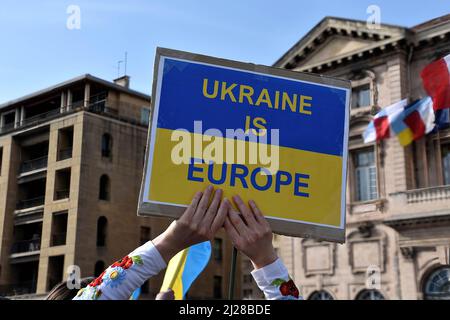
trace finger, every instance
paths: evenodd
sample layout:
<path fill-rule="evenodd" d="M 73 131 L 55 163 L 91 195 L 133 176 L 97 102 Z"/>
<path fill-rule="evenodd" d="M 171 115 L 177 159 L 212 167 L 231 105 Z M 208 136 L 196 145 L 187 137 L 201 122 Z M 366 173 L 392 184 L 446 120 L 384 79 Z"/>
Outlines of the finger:
<path fill-rule="evenodd" d="M 213 222 L 211 226 L 211 229 L 214 234 L 223 226 L 228 213 L 228 209 L 230 205 L 228 199 L 226 198 L 225 197 L 221 203 Z"/>
<path fill-rule="evenodd" d="M 207 211 L 204 217 L 201 222 L 201 224 L 209 228 L 210 228 L 213 221 L 217 213 L 218 208 L 221 201 L 221 198 L 223 193 L 221 189 L 217 189 L 214 194 L 213 199 L 207 210 Z"/>
<path fill-rule="evenodd" d="M 210 184 L 205 190 L 201 199 L 193 215 L 192 221 L 195 223 L 200 223 L 200 222 L 203 218 L 203 217 L 207 210 L 211 195 L 214 189 Z"/>
<path fill-rule="evenodd" d="M 267 222 L 267 221 L 262 213 L 255 202 L 256 201 L 250 200 L 249 203 L 249 205 L 251 209 L 254 214 L 256 221 L 260 222 L 258 223 L 266 224 Z"/>
<path fill-rule="evenodd" d="M 238 195 L 234 195 L 233 198 L 238 208 L 245 220 L 245 221 L 250 228 L 250 229 L 254 229 L 257 223 L 251 210 L 249 209 Z"/>
<path fill-rule="evenodd" d="M 204 192 L 197 192 L 194 196 L 190 204 L 185 211 L 181 218 L 186 219 L 191 219 L 197 208 L 199 202 L 202 197 L 203 193 Z"/>
<path fill-rule="evenodd" d="M 249 229 L 245 224 L 238 212 L 230 208 L 228 212 L 228 216 L 232 224 L 239 234 L 240 236 L 244 236 L 249 233 Z"/>
<path fill-rule="evenodd" d="M 231 222 L 229 217 L 226 217 L 224 222 L 224 226 L 225 230 L 229 236 L 233 244 L 236 244 L 239 239 L 239 234 Z"/>

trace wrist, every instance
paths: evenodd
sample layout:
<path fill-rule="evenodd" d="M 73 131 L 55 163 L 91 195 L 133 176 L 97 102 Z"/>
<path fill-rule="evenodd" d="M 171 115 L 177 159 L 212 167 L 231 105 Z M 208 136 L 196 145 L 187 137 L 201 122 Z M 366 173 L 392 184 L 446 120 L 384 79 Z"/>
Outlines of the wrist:
<path fill-rule="evenodd" d="M 255 269 L 260 269 L 276 261 L 278 258 L 277 253 L 276 255 L 275 250 L 272 249 L 268 254 L 262 255 L 258 257 L 250 258 L 253 265 Z"/>
<path fill-rule="evenodd" d="M 170 259 L 180 251 L 183 249 L 179 249 L 176 245 L 176 241 L 171 240 L 170 234 L 169 234 L 165 231 L 157 237 L 156 238 L 152 240 L 153 244 L 167 264 L 169 263 Z"/>

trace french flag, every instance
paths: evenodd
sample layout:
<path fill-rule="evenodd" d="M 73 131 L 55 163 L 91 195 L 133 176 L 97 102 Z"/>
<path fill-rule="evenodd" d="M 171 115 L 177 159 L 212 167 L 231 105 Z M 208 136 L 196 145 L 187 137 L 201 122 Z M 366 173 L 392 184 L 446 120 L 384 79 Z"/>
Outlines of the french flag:
<path fill-rule="evenodd" d="M 407 146 L 413 141 L 420 138 L 434 129 L 435 125 L 435 116 L 433 108 L 433 101 L 431 97 L 426 97 L 409 104 L 406 99 L 389 106 L 381 110 L 370 123 L 363 134 L 364 142 L 367 143 L 377 140 L 377 141 L 388 138 L 392 136 L 397 136 L 402 146 Z"/>
<path fill-rule="evenodd" d="M 432 97 L 433 101 L 434 110 L 439 110 L 443 109 L 450 108 L 450 53 L 448 55 L 427 65 L 421 72 L 421 76 L 423 83 L 424 88 L 428 95 Z"/>

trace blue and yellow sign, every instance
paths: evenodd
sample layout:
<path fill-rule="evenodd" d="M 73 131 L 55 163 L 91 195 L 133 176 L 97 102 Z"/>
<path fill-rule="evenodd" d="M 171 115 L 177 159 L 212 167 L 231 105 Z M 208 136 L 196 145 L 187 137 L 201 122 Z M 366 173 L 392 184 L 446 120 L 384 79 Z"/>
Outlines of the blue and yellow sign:
<path fill-rule="evenodd" d="M 210 184 L 222 189 L 228 198 L 237 193 L 245 200 L 254 199 L 269 220 L 275 232 L 295 236 L 309 236 L 321 239 L 344 242 L 346 173 L 350 86 L 347 81 L 203 56 L 182 52 L 158 48 L 155 66 L 155 76 L 152 99 L 152 116 L 147 149 L 147 157 L 140 199 L 139 214 L 179 216 L 195 193 Z"/>

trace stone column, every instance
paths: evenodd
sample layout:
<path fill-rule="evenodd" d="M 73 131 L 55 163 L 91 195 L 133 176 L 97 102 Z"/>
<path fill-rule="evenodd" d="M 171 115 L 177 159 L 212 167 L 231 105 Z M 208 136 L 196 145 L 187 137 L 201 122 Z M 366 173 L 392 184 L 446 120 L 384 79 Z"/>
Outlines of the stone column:
<path fill-rule="evenodd" d="M 60 113 L 64 113 L 66 110 L 66 104 L 67 100 L 65 92 L 62 92 L 61 95 L 60 112 Z"/>
<path fill-rule="evenodd" d="M 21 106 L 20 113 L 20 125 L 23 125 L 25 118 L 25 107 L 23 106 Z"/>
<path fill-rule="evenodd" d="M 21 109 L 17 108 L 15 110 L 15 117 L 14 128 L 15 128 L 19 127 L 20 123 L 20 110 Z"/>
<path fill-rule="evenodd" d="M 408 171 L 408 167 L 406 161 L 407 148 L 402 147 L 396 137 L 387 139 L 385 143 L 385 153 L 386 155 L 384 160 L 385 168 L 385 178 L 386 194 L 407 190 L 409 183 L 410 175 Z M 387 62 L 387 70 L 386 79 L 389 84 L 390 98 L 390 103 L 392 104 L 406 98 L 406 85 L 407 81 L 406 72 L 406 64 L 404 56 L 400 55 L 393 58 Z"/>
<path fill-rule="evenodd" d="M 70 89 L 68 89 L 67 94 L 67 100 L 66 109 L 67 111 L 72 110 L 72 93 Z"/>
<path fill-rule="evenodd" d="M 85 109 L 88 108 L 89 104 L 90 94 L 90 84 L 88 83 L 86 83 L 84 93 L 84 104 L 83 106 Z"/>

